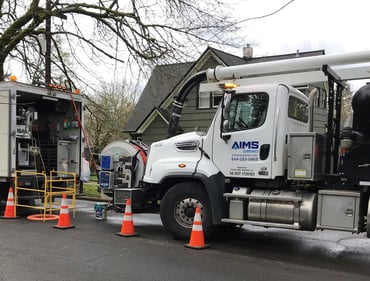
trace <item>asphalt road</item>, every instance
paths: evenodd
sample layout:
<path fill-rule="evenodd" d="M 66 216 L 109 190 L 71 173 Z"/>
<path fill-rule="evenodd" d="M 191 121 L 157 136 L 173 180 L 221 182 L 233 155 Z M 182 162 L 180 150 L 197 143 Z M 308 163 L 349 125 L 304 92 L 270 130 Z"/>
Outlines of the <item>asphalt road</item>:
<path fill-rule="evenodd" d="M 135 231 L 141 235 L 137 237 L 126 238 L 114 235 L 120 231 L 123 215 L 108 212 L 108 220 L 95 220 L 94 202 L 79 201 L 76 218 L 72 221 L 75 229 L 61 230 L 53 228 L 57 221 L 40 222 L 30 221 L 25 218 L 26 212 L 15 220 L 0 220 L 0 280 L 13 281 L 25 280 L 29 281 L 58 280 L 100 280 L 104 281 L 113 280 L 131 281 L 142 280 L 190 280 L 194 281 L 241 280 L 316 280 L 355 281 L 370 280 L 370 240 L 361 235 L 339 232 L 303 232 L 253 227 L 230 230 L 220 230 L 215 237 L 206 241 L 212 247 L 204 250 L 187 249 L 183 245 L 189 241 L 175 240 L 162 228 L 158 214 L 134 214 Z"/>

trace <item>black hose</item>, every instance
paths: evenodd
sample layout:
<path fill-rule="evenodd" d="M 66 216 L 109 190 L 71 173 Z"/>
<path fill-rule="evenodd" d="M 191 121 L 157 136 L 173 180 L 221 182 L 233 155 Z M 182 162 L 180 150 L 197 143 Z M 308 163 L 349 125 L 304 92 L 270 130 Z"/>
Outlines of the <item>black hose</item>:
<path fill-rule="evenodd" d="M 184 101 L 185 103 L 186 98 L 193 88 L 201 82 L 205 80 L 206 80 L 207 76 L 206 75 L 206 71 L 201 71 L 203 72 L 199 72 L 188 79 L 180 90 L 178 95 L 173 103 L 173 107 L 170 119 L 168 130 L 168 138 L 176 135 L 176 133 L 179 121 L 182 112 Z"/>

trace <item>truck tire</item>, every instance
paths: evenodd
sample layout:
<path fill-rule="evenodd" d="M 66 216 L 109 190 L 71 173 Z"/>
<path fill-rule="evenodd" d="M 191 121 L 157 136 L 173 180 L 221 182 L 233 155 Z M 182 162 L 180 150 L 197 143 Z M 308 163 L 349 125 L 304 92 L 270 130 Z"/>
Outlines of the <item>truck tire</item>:
<path fill-rule="evenodd" d="M 165 228 L 174 235 L 176 239 L 189 239 L 191 233 L 196 206 L 200 205 L 201 209 L 202 225 L 203 231 L 205 236 L 210 235 L 213 229 L 212 224 L 212 217 L 209 200 L 206 192 L 201 184 L 192 182 L 180 182 L 169 189 L 161 201 L 160 210 L 160 217 Z"/>

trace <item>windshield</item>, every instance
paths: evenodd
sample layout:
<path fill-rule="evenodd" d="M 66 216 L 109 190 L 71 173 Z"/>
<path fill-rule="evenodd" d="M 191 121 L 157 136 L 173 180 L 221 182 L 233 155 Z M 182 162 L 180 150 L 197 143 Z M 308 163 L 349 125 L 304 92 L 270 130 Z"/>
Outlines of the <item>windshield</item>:
<path fill-rule="evenodd" d="M 266 117 L 267 110 L 269 98 L 266 93 L 250 93 L 248 94 L 242 94 L 234 95 L 232 98 L 228 112 L 227 112 L 223 128 L 223 132 L 228 132 L 245 130 L 257 128 L 263 125 L 265 121 Z"/>

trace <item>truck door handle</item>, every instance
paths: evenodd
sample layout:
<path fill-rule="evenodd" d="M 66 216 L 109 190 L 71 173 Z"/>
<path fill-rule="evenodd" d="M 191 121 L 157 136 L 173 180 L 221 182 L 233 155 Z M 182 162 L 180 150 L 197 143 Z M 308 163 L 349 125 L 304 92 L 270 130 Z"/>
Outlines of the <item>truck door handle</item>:
<path fill-rule="evenodd" d="M 345 211 L 345 215 L 349 217 L 353 217 L 353 209 L 346 209 Z"/>

